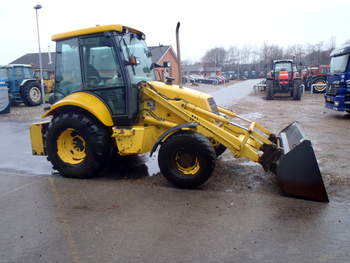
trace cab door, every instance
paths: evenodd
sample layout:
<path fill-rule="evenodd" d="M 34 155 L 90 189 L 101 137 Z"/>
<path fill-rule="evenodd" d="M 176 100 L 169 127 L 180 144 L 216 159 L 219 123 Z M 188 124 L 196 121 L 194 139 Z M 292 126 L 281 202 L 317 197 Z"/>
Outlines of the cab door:
<path fill-rule="evenodd" d="M 127 83 L 126 79 L 113 38 L 103 34 L 81 37 L 80 41 L 81 58 L 82 62 L 84 90 L 92 92 L 103 100 L 109 108 L 114 121 L 119 123 L 123 118 L 127 118 Z"/>

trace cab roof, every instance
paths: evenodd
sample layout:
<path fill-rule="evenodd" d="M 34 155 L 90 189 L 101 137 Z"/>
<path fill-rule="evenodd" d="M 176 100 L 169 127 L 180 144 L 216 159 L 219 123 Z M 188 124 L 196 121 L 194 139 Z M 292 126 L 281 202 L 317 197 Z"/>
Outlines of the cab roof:
<path fill-rule="evenodd" d="M 345 45 L 340 48 L 333 50 L 330 55 L 332 57 L 348 54 L 350 53 L 350 45 Z"/>
<path fill-rule="evenodd" d="M 291 59 L 282 59 L 278 60 L 273 60 L 273 63 L 293 63 L 293 60 Z"/>
<path fill-rule="evenodd" d="M 56 34 L 52 36 L 52 40 L 55 41 L 61 40 L 74 37 L 80 36 L 87 35 L 104 32 L 111 31 L 123 32 L 126 30 L 128 30 L 134 33 L 144 35 L 142 32 L 130 27 L 125 26 L 116 24 L 112 24 L 114 25 L 103 25 L 105 26 L 96 25 L 95 27 L 91 27 L 77 30 L 75 30 L 63 33 Z"/>
<path fill-rule="evenodd" d="M 21 67 L 26 67 L 30 68 L 33 66 L 29 64 L 9 64 L 7 65 L 0 65 L 1 68 L 6 68 Z"/>

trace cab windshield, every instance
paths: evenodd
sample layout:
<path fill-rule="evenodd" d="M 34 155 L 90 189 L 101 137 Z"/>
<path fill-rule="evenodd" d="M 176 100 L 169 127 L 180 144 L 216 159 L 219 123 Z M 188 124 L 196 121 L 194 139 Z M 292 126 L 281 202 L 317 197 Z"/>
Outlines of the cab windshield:
<path fill-rule="evenodd" d="M 145 42 L 140 35 L 130 32 L 117 37 L 121 45 L 125 60 L 125 64 L 131 79 L 132 84 L 136 84 L 142 81 L 150 81 L 155 80 L 155 76 L 153 71 L 152 66 L 151 54 Z M 132 63 L 129 61 L 133 61 Z"/>
<path fill-rule="evenodd" d="M 341 73 L 346 72 L 346 67 L 348 62 L 349 56 L 349 54 L 344 54 L 346 55 L 336 56 L 331 58 L 330 69 L 330 73 Z"/>
<path fill-rule="evenodd" d="M 276 63 L 275 66 L 275 70 L 276 72 L 281 71 L 292 71 L 292 64 L 290 63 Z"/>

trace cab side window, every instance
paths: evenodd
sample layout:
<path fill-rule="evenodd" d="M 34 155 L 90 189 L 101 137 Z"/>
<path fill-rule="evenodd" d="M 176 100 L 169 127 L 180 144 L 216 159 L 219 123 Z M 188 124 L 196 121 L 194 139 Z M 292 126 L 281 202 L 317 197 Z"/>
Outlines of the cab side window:
<path fill-rule="evenodd" d="M 78 39 L 74 38 L 58 42 L 56 48 L 57 52 L 56 59 L 56 83 L 55 92 L 58 92 L 65 96 L 70 94 L 70 93 L 78 91 L 82 89 L 81 67 L 80 64 L 79 50 Z"/>
<path fill-rule="evenodd" d="M 96 36 L 82 39 L 82 47 L 84 62 L 84 72 L 86 84 L 88 89 L 101 89 L 121 86 L 125 86 L 121 73 L 121 68 L 119 63 L 118 63 L 114 48 L 110 41 L 104 36 Z"/>
<path fill-rule="evenodd" d="M 24 76 L 23 71 L 21 67 L 15 67 L 14 69 L 15 79 L 19 80 L 24 78 Z"/>

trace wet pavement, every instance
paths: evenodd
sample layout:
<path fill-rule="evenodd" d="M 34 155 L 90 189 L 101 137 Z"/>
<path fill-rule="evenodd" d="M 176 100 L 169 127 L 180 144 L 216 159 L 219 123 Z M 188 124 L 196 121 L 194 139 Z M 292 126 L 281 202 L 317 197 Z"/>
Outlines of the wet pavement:
<path fill-rule="evenodd" d="M 348 200 L 344 202 L 319 203 L 266 194 L 251 192 L 232 192 L 228 193 L 198 190 L 182 190 L 164 186 L 162 187 L 142 184 L 143 179 L 124 179 L 72 180 L 59 177 L 35 176 L 18 176 L 14 174 L 0 175 L 0 212 L 0 262 L 75 262 L 251 262 L 300 262 L 307 263 L 324 262 L 341 263 L 348 262 L 350 254 L 350 208 Z"/>
<path fill-rule="evenodd" d="M 15 172 L 25 174 L 34 174 L 38 175 L 45 174 L 51 174 L 51 165 L 46 159 L 46 157 L 40 157 L 32 155 L 30 138 L 29 131 L 29 127 L 32 121 L 22 121 L 4 120 L 0 120 L 0 136 L 1 140 L 0 155 L 0 170 L 5 171 Z"/>

